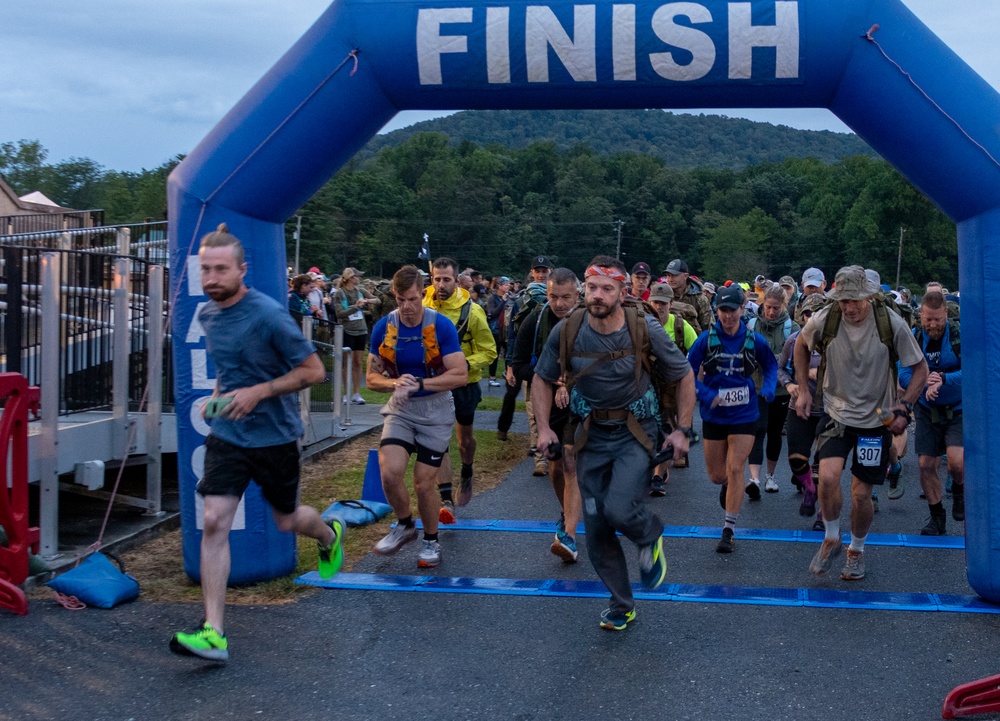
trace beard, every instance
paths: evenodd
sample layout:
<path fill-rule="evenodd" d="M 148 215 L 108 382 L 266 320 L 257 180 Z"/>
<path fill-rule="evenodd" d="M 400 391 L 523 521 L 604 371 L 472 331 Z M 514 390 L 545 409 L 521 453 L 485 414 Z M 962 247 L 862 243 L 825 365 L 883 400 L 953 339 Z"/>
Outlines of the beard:
<path fill-rule="evenodd" d="M 587 300 L 586 305 L 588 311 L 594 318 L 601 319 L 607 318 L 615 312 L 620 305 L 620 301 L 616 301 L 610 305 L 606 305 L 597 300 Z"/>
<path fill-rule="evenodd" d="M 240 290 L 240 286 L 238 285 L 234 287 L 214 286 L 215 287 L 205 289 L 206 295 L 208 295 L 210 299 L 216 302 L 223 302 L 233 297 Z"/>

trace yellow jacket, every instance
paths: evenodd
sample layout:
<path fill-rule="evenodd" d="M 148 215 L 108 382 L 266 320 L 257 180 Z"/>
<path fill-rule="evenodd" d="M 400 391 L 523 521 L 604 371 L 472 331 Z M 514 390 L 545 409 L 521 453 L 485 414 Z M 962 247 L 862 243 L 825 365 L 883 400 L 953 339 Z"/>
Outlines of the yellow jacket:
<path fill-rule="evenodd" d="M 467 331 L 460 338 L 461 347 L 469 366 L 468 383 L 476 383 L 482 378 L 482 369 L 490 364 L 497 356 L 496 346 L 484 309 L 475 302 L 471 302 Z M 451 297 L 443 301 L 437 301 L 434 286 L 426 288 L 423 305 L 443 314 L 457 326 L 463 305 L 471 300 L 468 291 L 459 287 Z"/>

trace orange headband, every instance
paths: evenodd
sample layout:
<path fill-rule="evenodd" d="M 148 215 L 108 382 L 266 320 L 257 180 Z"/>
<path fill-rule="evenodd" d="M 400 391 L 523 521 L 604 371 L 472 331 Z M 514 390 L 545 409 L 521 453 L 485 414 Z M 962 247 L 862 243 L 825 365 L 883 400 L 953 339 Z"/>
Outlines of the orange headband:
<path fill-rule="evenodd" d="M 590 265 L 585 272 L 585 277 L 595 277 L 593 276 L 606 277 L 624 283 L 627 281 L 626 276 L 618 269 L 605 266 Z"/>

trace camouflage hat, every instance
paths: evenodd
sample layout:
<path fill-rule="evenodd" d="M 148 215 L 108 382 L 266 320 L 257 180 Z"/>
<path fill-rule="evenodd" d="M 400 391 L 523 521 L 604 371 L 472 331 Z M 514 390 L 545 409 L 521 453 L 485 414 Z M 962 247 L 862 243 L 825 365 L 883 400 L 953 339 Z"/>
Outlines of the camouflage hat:
<path fill-rule="evenodd" d="M 827 296 L 836 301 L 847 300 L 865 300 L 881 291 L 879 286 L 868 278 L 864 268 L 855 265 L 841 268 L 837 273 L 835 279 L 835 287 Z"/>
<path fill-rule="evenodd" d="M 815 293 L 805 297 L 802 302 L 800 307 L 801 311 L 806 312 L 814 313 L 827 304 L 829 299 L 822 293 Z"/>
<path fill-rule="evenodd" d="M 779 281 L 779 285 L 788 287 L 797 288 L 797 284 L 795 279 L 788 275 L 784 275 Z"/>

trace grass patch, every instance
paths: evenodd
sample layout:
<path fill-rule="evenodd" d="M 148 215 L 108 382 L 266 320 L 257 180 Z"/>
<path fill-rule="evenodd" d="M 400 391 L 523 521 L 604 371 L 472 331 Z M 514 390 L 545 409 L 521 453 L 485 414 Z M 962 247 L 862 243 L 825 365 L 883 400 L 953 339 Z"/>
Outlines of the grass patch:
<path fill-rule="evenodd" d="M 200 588 L 189 579 L 183 570 L 181 531 L 175 530 L 120 555 L 128 571 L 137 578 L 142 589 L 141 599 L 154 602 L 201 602 Z M 378 435 L 373 433 L 355 439 L 314 461 L 302 466 L 301 502 L 323 511 L 336 500 L 360 498 L 369 449 L 377 447 Z M 234 605 L 291 604 L 304 594 L 315 592 L 313 587 L 295 585 L 294 578 L 317 567 L 317 548 L 313 539 L 298 537 L 298 565 L 291 575 L 264 582 L 229 589 L 226 603 Z M 511 467 L 523 459 L 526 436 L 512 433 L 507 443 L 497 441 L 494 431 L 475 431 L 477 441 L 475 491 L 479 493 L 496 487 L 508 473 Z M 379 523 L 349 529 L 345 541 L 345 570 L 350 570 L 353 564 L 368 553 L 376 541 L 388 532 L 395 518 L 391 515 Z M 453 438 L 451 455 L 456 487 L 460 462 L 457 445 Z M 407 472 L 407 484 L 412 493 L 412 472 Z"/>

